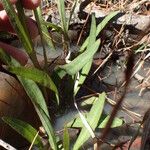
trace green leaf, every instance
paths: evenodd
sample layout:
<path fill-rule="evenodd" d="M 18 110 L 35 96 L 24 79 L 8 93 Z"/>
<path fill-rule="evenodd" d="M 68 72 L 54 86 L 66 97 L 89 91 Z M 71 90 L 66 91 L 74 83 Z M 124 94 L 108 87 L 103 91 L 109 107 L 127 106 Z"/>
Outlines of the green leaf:
<path fill-rule="evenodd" d="M 58 68 L 55 68 L 54 73 L 56 75 L 61 79 L 66 75 L 66 72 L 62 69 L 60 67 L 56 67 Z M 54 75 L 54 77 L 55 77 L 55 76 Z"/>
<path fill-rule="evenodd" d="M 49 27 L 53 28 L 56 32 L 62 33 L 60 34 L 64 34 L 64 33 L 63 29 L 59 26 L 53 23 L 48 22 L 44 21 L 46 22 L 42 22 L 48 27 Z"/>
<path fill-rule="evenodd" d="M 61 21 L 61 25 L 63 30 L 65 34 L 65 37 L 69 38 L 68 37 L 67 33 L 68 33 L 67 23 L 65 11 L 65 1 L 63 0 L 57 0 L 57 4 L 60 17 Z"/>
<path fill-rule="evenodd" d="M 89 42 L 87 46 L 87 48 L 88 50 L 91 46 L 92 45 L 95 43 L 96 39 L 96 22 L 95 17 L 96 16 L 92 15 L 92 19 L 90 32 L 89 37 Z"/>
<path fill-rule="evenodd" d="M 78 117 L 73 120 L 67 123 L 67 127 L 70 128 L 82 128 L 83 126 L 82 119 L 81 121 L 80 117 Z M 113 128 L 121 126 L 123 124 L 123 120 L 121 120 L 121 119 L 116 117 L 115 119 L 114 117 L 113 125 L 112 123 L 111 128 Z M 102 121 L 103 122 L 98 123 L 98 126 L 95 128 L 105 128 L 106 125 L 110 116 L 105 117 Z M 86 116 L 88 114 L 85 114 L 85 118 Z"/>
<path fill-rule="evenodd" d="M 103 20 L 97 27 L 96 35 L 98 35 L 104 28 L 109 22 L 109 21 L 119 13 L 121 12 L 119 11 L 115 11 L 113 12 L 112 12 L 103 19 Z"/>
<path fill-rule="evenodd" d="M 88 115 L 87 116 L 87 121 L 93 130 L 95 130 L 95 129 L 97 126 L 100 118 L 103 111 L 103 109 L 105 101 L 105 93 L 103 93 L 98 96 L 100 97 L 95 97 L 95 100 L 91 109 Z M 81 131 L 74 145 L 73 150 L 77 150 L 87 141 L 90 136 L 90 134 L 88 130 L 87 130 L 85 126 L 84 126 Z"/>
<path fill-rule="evenodd" d="M 69 18 L 67 22 L 67 30 L 69 28 L 70 22 L 74 13 L 75 9 L 77 6 L 77 4 L 78 0 L 74 0 L 76 1 L 73 1 L 73 3 L 70 13 Z"/>
<path fill-rule="evenodd" d="M 22 7 L 21 9 L 21 5 L 19 0 L 17 3 L 17 9 L 21 11 L 20 13 L 19 11 L 19 17 L 18 16 L 13 6 L 10 2 L 9 0 L 2 0 L 2 2 L 3 6 L 9 17 L 11 23 L 20 40 L 24 47 L 26 51 L 30 57 L 34 65 L 38 68 L 40 68 L 40 66 L 37 59 L 36 54 L 33 48 L 32 41 L 30 37 L 25 23 L 26 23 L 25 20 L 26 20 L 23 9 Z M 20 17 L 24 18 L 25 19 L 21 19 L 21 22 L 19 18 Z"/>
<path fill-rule="evenodd" d="M 63 146 L 64 150 L 69 150 L 70 146 L 70 141 L 68 129 L 65 125 L 64 129 L 63 140 Z"/>
<path fill-rule="evenodd" d="M 67 127 L 70 128 L 82 128 L 84 125 L 79 115 L 76 115 L 76 118 L 67 123 Z M 82 114 L 87 120 L 87 113 L 82 113 Z"/>
<path fill-rule="evenodd" d="M 16 74 L 17 75 L 21 76 L 22 77 L 27 78 L 39 83 L 44 86 L 50 89 L 55 92 L 57 100 L 58 104 L 59 103 L 59 99 L 58 92 L 57 88 L 52 80 L 48 74 L 43 71 L 39 70 L 35 68 L 27 68 L 23 67 L 19 66 L 21 67 L 9 67 L 9 71 Z"/>
<path fill-rule="evenodd" d="M 45 130 L 48 135 L 48 140 L 51 146 L 54 150 L 57 150 L 57 147 L 55 135 L 50 121 L 50 117 L 48 111 L 43 95 L 41 91 L 34 81 L 27 79 L 18 76 L 19 81 L 20 81 L 24 88 L 26 92 L 30 98 L 40 119 Z"/>
<path fill-rule="evenodd" d="M 92 63 L 93 59 L 92 59 L 90 60 L 89 60 L 87 64 L 84 66 L 83 67 L 79 74 L 79 78 L 78 85 L 74 92 L 75 96 L 79 90 L 81 86 L 84 82 L 89 72 L 92 65 Z M 87 47 L 87 49 L 89 49 L 91 45 L 95 42 L 96 38 L 96 24 L 94 16 L 92 14 L 92 21 L 90 35 L 89 34 L 90 41 Z"/>
<path fill-rule="evenodd" d="M 98 35 L 104 28 L 112 18 L 116 16 L 119 12 L 120 11 L 114 11 L 116 12 L 112 12 L 104 18 L 102 22 L 97 26 L 96 35 L 97 37 Z M 89 36 L 82 45 L 80 49 L 80 52 L 83 52 L 87 46 L 90 40 L 89 41 Z"/>
<path fill-rule="evenodd" d="M 42 16 L 42 11 L 40 7 L 39 7 L 35 9 L 34 12 L 35 17 L 38 24 L 39 31 L 41 36 L 42 36 L 44 40 L 44 42 L 45 40 L 48 45 L 50 49 L 55 50 L 56 50 L 51 37 L 50 38 L 50 33 L 49 33 L 44 20 Z M 44 50 L 45 52 L 43 53 L 46 53 L 45 47 Z"/>
<path fill-rule="evenodd" d="M 4 117 L 1 119 L 3 119 L 5 123 L 6 123 L 10 126 L 16 131 L 20 134 L 28 141 L 31 143 L 32 143 L 36 135 L 37 135 L 36 139 L 35 138 L 34 145 L 38 146 L 39 149 L 43 150 L 43 145 L 39 136 L 39 135 L 36 134 L 39 132 L 29 124 L 20 120 L 14 118 L 8 117 Z"/>
<path fill-rule="evenodd" d="M 57 146 L 56 139 L 53 129 L 52 125 L 51 125 L 49 113 L 47 107 L 45 100 L 41 91 L 35 82 L 31 80 L 18 76 L 17 76 L 20 82 L 23 86 L 27 94 L 30 98 L 40 119 L 45 130 L 48 135 L 49 138 L 48 139 L 49 143 L 54 150 L 57 150 Z M 6 59 L 6 62 L 8 62 L 8 66 L 11 67 L 20 67 L 20 64 L 14 59 L 10 57 L 11 59 L 11 61 L 7 61 Z M 3 50 L 3 54 L 7 56 L 7 55 Z M 4 57 L 5 59 L 8 57 Z M 2 49 L 1 50 L 2 52 Z"/>
<path fill-rule="evenodd" d="M 100 44 L 100 41 L 98 40 L 93 44 L 95 45 L 93 45 L 89 48 L 90 49 L 85 51 L 85 52 L 81 54 L 76 58 L 68 64 L 61 66 L 59 67 L 65 70 L 68 74 L 73 75 L 80 71 L 91 59 L 95 53 L 97 51 Z"/>
<path fill-rule="evenodd" d="M 24 29 L 21 22 L 20 21 L 15 11 L 13 6 L 10 2 L 9 0 L 1 0 L 5 10 L 6 10 L 6 11 L 10 18 L 9 18 L 11 22 L 11 23 L 13 26 L 16 32 L 20 39 L 21 39 L 22 43 L 29 54 L 32 52 L 32 48 L 33 49 L 31 44 L 28 38 L 27 34 Z"/>
<path fill-rule="evenodd" d="M 82 107 L 86 106 L 85 107 L 89 105 L 91 105 L 92 106 L 95 100 L 95 97 L 91 97 L 87 99 L 82 102 L 81 102 L 80 106 Z"/>
<path fill-rule="evenodd" d="M 100 45 L 100 41 L 98 39 L 95 43 L 96 37 L 96 22 L 94 17 L 93 15 L 92 20 L 90 34 L 89 39 L 90 37 L 90 41 L 88 45 L 87 44 L 87 48 L 86 51 L 81 54 L 76 58 L 68 64 L 66 64 L 62 66 L 59 67 L 63 69 L 68 73 L 68 74 L 73 75 L 80 71 L 93 57 L 93 56 L 98 49 L 99 45 Z"/>
<path fill-rule="evenodd" d="M 115 117 L 111 126 L 111 128 L 114 128 L 122 125 L 123 124 L 123 120 L 119 118 Z M 98 128 L 105 128 L 106 125 L 110 117 L 111 116 L 107 116 L 98 126 Z"/>
<path fill-rule="evenodd" d="M 80 73 L 79 78 L 78 85 L 74 92 L 75 96 L 84 82 L 91 68 L 92 64 L 93 59 L 92 61 L 92 59 L 90 60 L 89 61 L 82 69 Z"/>
<path fill-rule="evenodd" d="M 11 57 L 6 53 L 4 51 L 1 47 L 0 49 L 0 60 L 1 60 L 6 64 L 12 63 L 11 62 Z"/>

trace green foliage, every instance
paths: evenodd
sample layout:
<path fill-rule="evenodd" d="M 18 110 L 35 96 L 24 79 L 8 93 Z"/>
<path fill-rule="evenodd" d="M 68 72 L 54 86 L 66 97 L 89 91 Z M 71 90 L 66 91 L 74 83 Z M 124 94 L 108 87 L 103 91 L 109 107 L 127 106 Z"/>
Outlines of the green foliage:
<path fill-rule="evenodd" d="M 26 51 L 30 57 L 33 62 L 33 63 L 36 67 L 40 67 L 38 62 L 37 59 L 35 52 L 33 48 L 32 41 L 27 30 L 24 22 L 26 21 L 24 19 L 23 22 L 21 22 L 15 11 L 14 7 L 11 4 L 9 0 L 2 0 L 2 5 L 3 3 L 4 8 L 9 16 L 11 23 L 17 34 Z M 23 11 L 21 11 L 20 14 L 20 18 L 24 18 L 25 18 L 23 13 Z M 21 7 L 20 4 L 19 6 Z M 22 17 L 21 16 L 22 14 Z"/>
<path fill-rule="evenodd" d="M 96 22 L 94 16 L 92 18 L 91 28 L 89 37 L 90 41 L 88 45 L 87 44 L 87 49 L 81 54 L 76 58 L 68 64 L 61 66 L 61 68 L 65 70 L 68 74 L 73 75 L 80 71 L 88 62 L 89 64 L 89 60 L 91 62 L 94 55 L 98 49 L 100 44 L 100 41 L 99 40 L 95 41 L 96 39 Z"/>
<path fill-rule="evenodd" d="M 19 76 L 29 79 L 41 84 L 41 85 L 46 87 L 53 91 L 54 92 L 55 92 L 57 100 L 58 105 L 59 103 L 59 99 L 58 92 L 57 88 L 49 75 L 43 71 L 40 70 L 32 67 L 33 68 L 27 68 L 23 67 L 19 66 L 21 67 L 9 67 L 9 71 Z"/>
<path fill-rule="evenodd" d="M 91 61 L 90 59 L 88 63 L 87 61 L 87 63 L 82 69 L 79 73 L 78 85 L 74 91 L 74 94 L 75 96 L 84 82 L 91 68 L 92 64 L 92 58 Z"/>
<path fill-rule="evenodd" d="M 123 120 L 119 118 L 116 117 L 116 119 L 115 117 L 111 126 L 111 128 L 113 128 L 121 126 L 123 124 Z M 111 116 L 107 116 L 106 118 L 102 120 L 103 121 L 99 123 L 101 124 L 98 125 L 98 128 L 105 128 L 106 125 L 110 117 Z"/>
<path fill-rule="evenodd" d="M 70 128 L 82 128 L 83 124 L 80 118 L 78 117 L 76 118 L 68 123 L 67 122 L 67 127 Z M 106 116 L 106 117 L 102 115 L 102 119 L 101 117 L 100 120 L 96 128 L 105 128 L 106 125 L 108 121 L 110 116 Z M 123 120 L 116 117 L 114 120 L 112 126 L 111 124 L 111 128 L 113 128 L 121 126 L 123 124 Z M 87 119 L 87 113 L 84 114 Z"/>
<path fill-rule="evenodd" d="M 99 120 L 103 111 L 103 109 L 105 101 L 105 93 L 103 93 L 98 96 L 100 97 L 95 97 L 95 100 L 92 107 L 90 111 L 87 115 L 87 121 L 92 129 L 94 131 L 97 126 Z M 73 150 L 77 150 L 87 141 L 90 136 L 90 134 L 86 127 L 84 126 L 83 126 L 81 131 L 74 145 Z"/>
<path fill-rule="evenodd" d="M 116 16 L 119 12 L 120 11 L 114 11 L 116 12 L 112 12 L 102 20 L 103 21 L 99 23 L 97 27 L 96 34 L 97 37 L 98 35 L 104 28 L 112 18 Z M 80 49 L 80 52 L 84 51 L 88 44 L 90 40 L 89 41 L 89 36 L 82 45 Z"/>
<path fill-rule="evenodd" d="M 63 147 L 65 150 L 69 150 L 70 146 L 70 141 L 69 136 L 68 129 L 65 125 L 64 129 L 63 142 Z"/>
<path fill-rule="evenodd" d="M 95 53 L 97 51 L 100 44 L 100 41 L 98 40 L 93 44 L 95 45 L 93 45 L 83 53 L 81 54 L 71 62 L 70 63 L 63 66 L 60 66 L 60 68 L 61 68 L 67 72 L 68 74 L 73 75 L 75 74 L 83 68 L 91 59 Z"/>
<path fill-rule="evenodd" d="M 96 36 L 96 23 L 94 15 L 93 14 L 92 19 L 91 28 L 89 38 L 90 40 L 88 41 L 90 41 L 88 45 L 87 44 L 87 49 L 86 51 L 90 53 L 87 55 L 86 54 L 86 59 L 88 56 L 91 57 L 83 67 L 81 71 L 79 73 L 78 85 L 75 90 L 74 93 L 76 95 L 78 91 L 80 88 L 80 87 L 84 82 L 90 70 L 92 65 L 93 57 L 94 54 L 97 50 L 100 44 L 97 45 L 97 48 L 94 49 L 94 47 L 92 50 L 91 45 L 93 45 L 94 42 L 95 44 Z M 91 56 L 90 52 L 92 52 L 93 50 L 93 55 Z M 85 57 L 81 58 L 79 59 L 85 59 Z M 80 63 L 79 70 L 81 65 Z"/>
<path fill-rule="evenodd" d="M 38 25 L 39 33 L 40 31 L 41 40 L 43 43 L 42 42 L 43 46 L 42 44 L 44 53 L 45 60 L 46 58 L 47 60 L 46 56 L 47 58 L 46 54 L 46 51 L 44 46 L 44 42 L 45 40 L 47 44 L 51 50 L 56 50 L 52 40 L 52 38 L 51 38 L 46 25 L 44 20 L 43 20 L 41 8 L 39 6 L 38 8 L 34 10 L 34 14 Z"/>
<path fill-rule="evenodd" d="M 4 122 L 11 126 L 11 127 L 24 137 L 28 142 L 32 143 L 33 141 L 34 140 L 34 145 L 35 145 L 41 150 L 43 150 L 43 145 L 41 140 L 38 134 L 38 131 L 29 124 L 20 120 L 14 118 L 6 117 L 1 118 L 5 121 Z M 34 139 L 35 138 L 35 141 Z"/>
<path fill-rule="evenodd" d="M 9 16 L 10 18 L 10 20 L 17 34 L 24 46 L 28 53 L 29 54 L 31 54 L 33 49 L 32 45 L 29 39 L 31 38 L 29 37 L 28 36 L 22 24 L 19 19 L 19 18 L 16 13 L 13 6 L 12 5 L 9 0 L 2 0 L 2 1 L 4 8 Z"/>
<path fill-rule="evenodd" d="M 17 76 L 19 80 L 23 86 L 27 94 L 30 98 L 40 119 L 44 128 L 47 133 L 49 137 L 49 139 L 48 140 L 52 148 L 55 150 L 57 149 L 56 138 L 50 121 L 50 117 L 49 114 L 45 100 L 41 91 L 35 82 L 32 80 L 27 79 L 23 77 Z M 4 62 L 7 62 L 7 65 L 10 67 L 20 67 L 20 64 L 15 60 L 9 56 L 1 49 L 0 54 L 0 56 L 4 56 L 3 58 Z"/>
<path fill-rule="evenodd" d="M 51 23 L 44 22 L 42 17 L 41 8 L 39 7 L 33 11 L 37 22 L 39 31 L 43 45 L 43 52 L 45 63 L 45 67 L 42 71 L 37 59 L 36 54 L 34 50 L 31 38 L 29 35 L 26 25 L 24 11 L 18 0 L 16 7 L 20 12 L 19 17 L 16 13 L 13 6 L 11 5 L 9 0 L 2 0 L 5 9 L 10 18 L 11 23 L 23 45 L 34 66 L 33 68 L 26 68 L 22 66 L 15 60 L 10 56 L 5 53 L 1 48 L 0 51 L 0 57 L 8 66 L 7 70 L 17 75 L 16 76 L 24 88 L 27 94 L 30 98 L 45 130 L 48 136 L 48 141 L 52 149 L 57 150 L 58 146 L 55 133 L 51 123 L 50 116 L 48 111 L 48 107 L 45 101 L 44 96 L 38 84 L 34 83 L 36 82 L 54 91 L 59 104 L 59 95 L 58 90 L 55 84 L 50 76 L 47 71 L 47 53 L 44 47 L 44 42 L 45 40 L 52 50 L 55 49 L 55 45 L 54 45 L 48 32 L 47 27 L 51 27 L 57 32 L 61 34 L 64 38 L 65 45 L 68 41 L 68 33 L 69 23 L 76 5 L 77 0 L 75 2 L 71 12 L 69 20 L 66 19 L 65 8 L 64 0 L 57 0 L 57 4 L 61 21 L 61 26 L 56 25 Z M 60 66 L 56 69 L 54 73 L 62 79 L 66 75 L 70 75 L 74 81 L 73 83 L 78 83 L 76 87 L 72 96 L 75 96 L 78 92 L 81 86 L 84 82 L 90 70 L 92 63 L 94 55 L 98 49 L 100 45 L 100 39 L 96 40 L 97 36 L 107 24 L 118 12 L 116 11 L 107 16 L 97 27 L 96 22 L 94 15 L 92 15 L 92 19 L 90 33 L 88 37 L 83 44 L 80 49 L 77 57 L 73 59 L 70 63 Z M 104 128 L 107 123 L 109 116 L 102 119 L 102 114 L 105 101 L 105 93 L 101 93 L 98 97 L 92 97 L 93 101 L 92 106 L 90 112 L 86 114 L 85 118 L 89 126 L 93 132 L 97 128 Z M 71 125 L 74 127 L 80 127 L 81 131 L 73 147 L 73 150 L 77 150 L 88 140 L 91 135 L 89 130 L 81 118 L 77 118 L 74 122 L 70 122 L 64 129 L 63 144 L 62 144 L 65 150 L 70 150 L 70 139 L 67 127 Z M 37 132 L 33 127 L 26 123 L 17 119 L 6 117 L 4 117 L 3 120 L 12 127 L 31 143 Z M 34 144 L 38 145 L 39 149 L 44 148 L 38 135 L 34 143 Z M 112 127 L 118 126 L 122 124 L 122 120 L 115 118 Z M 79 78 L 75 78 L 78 74 Z"/>
<path fill-rule="evenodd" d="M 61 21 L 61 26 L 64 32 L 66 40 L 67 38 L 68 40 L 68 30 L 66 17 L 65 10 L 65 1 L 63 0 L 57 0 L 57 4 L 60 17 Z"/>

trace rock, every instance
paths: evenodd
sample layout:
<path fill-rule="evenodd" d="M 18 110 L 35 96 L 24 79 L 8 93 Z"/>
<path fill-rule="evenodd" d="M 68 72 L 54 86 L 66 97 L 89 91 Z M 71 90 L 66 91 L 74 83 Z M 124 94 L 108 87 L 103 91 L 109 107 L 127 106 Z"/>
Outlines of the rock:
<path fill-rule="evenodd" d="M 18 81 L 14 78 L 4 73 L 0 72 L 0 140 L 1 139 L 10 144 L 16 147 L 21 146 L 22 146 L 26 143 L 24 139 L 19 135 L 10 127 L 5 124 L 2 120 L 1 117 L 6 116 L 7 116 L 19 119 L 26 122 L 31 123 L 34 127 L 38 126 L 39 122 L 38 123 L 38 118 L 30 101 L 23 88 Z"/>

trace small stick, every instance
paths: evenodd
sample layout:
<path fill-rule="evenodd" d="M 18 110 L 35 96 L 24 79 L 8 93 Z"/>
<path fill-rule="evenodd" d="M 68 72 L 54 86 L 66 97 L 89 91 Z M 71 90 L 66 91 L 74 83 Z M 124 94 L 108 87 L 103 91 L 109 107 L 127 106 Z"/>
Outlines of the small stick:
<path fill-rule="evenodd" d="M 9 144 L 0 139 L 0 146 L 1 146 L 7 150 L 18 150 L 16 149 Z"/>

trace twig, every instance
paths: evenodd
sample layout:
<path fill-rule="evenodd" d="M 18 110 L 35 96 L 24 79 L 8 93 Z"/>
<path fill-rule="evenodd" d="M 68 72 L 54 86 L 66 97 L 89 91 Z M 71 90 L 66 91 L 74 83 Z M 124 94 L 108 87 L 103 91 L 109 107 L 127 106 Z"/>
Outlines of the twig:
<path fill-rule="evenodd" d="M 125 111 L 129 114 L 129 113 L 135 116 L 135 117 L 140 118 L 143 116 L 141 115 L 127 109 L 125 106 L 121 106 L 121 109 Z M 107 97 L 106 98 L 109 104 L 115 106 L 116 104 L 117 103 L 113 100 Z M 131 117 L 131 116 L 130 115 L 130 117 Z"/>
<path fill-rule="evenodd" d="M 37 137 L 39 135 L 39 131 L 38 131 L 35 136 L 28 150 L 31 150 Z"/>
<path fill-rule="evenodd" d="M 99 141 L 98 142 L 99 146 L 103 143 L 100 141 L 104 141 L 106 136 L 107 136 L 108 132 L 109 132 L 110 128 L 115 116 L 116 116 L 117 113 L 121 105 L 126 94 L 127 88 L 129 84 L 130 80 L 130 78 L 132 74 L 134 63 L 133 64 L 134 56 L 132 52 L 129 56 L 128 60 L 127 67 L 125 74 L 125 79 L 126 81 L 124 91 L 122 94 L 121 98 L 119 99 L 118 100 L 112 111 L 111 115 L 105 128 L 101 136 Z"/>
<path fill-rule="evenodd" d="M 106 63 L 111 56 L 112 56 L 113 52 L 109 53 L 109 54 L 98 67 L 94 72 L 92 75 L 96 74 L 99 69 Z"/>
<path fill-rule="evenodd" d="M 0 139 L 0 146 L 1 146 L 7 150 L 18 150 L 16 149 L 9 144 Z"/>
<path fill-rule="evenodd" d="M 90 12 L 91 12 L 92 7 L 91 5 L 90 10 L 87 16 L 84 24 L 80 33 L 77 41 L 77 45 L 79 45 L 79 43 L 83 34 L 84 30 L 85 27 L 87 23 L 90 16 Z M 82 2 L 87 4 L 85 5 L 87 5 L 91 2 L 89 0 L 88 2 L 86 1 Z M 80 6 L 81 8 L 81 5 Z"/>
<path fill-rule="evenodd" d="M 144 126 L 143 133 L 142 137 L 141 150 L 145 150 L 148 149 L 146 150 L 150 149 L 150 141 L 149 143 L 150 139 L 150 108 L 145 114 L 144 119 L 143 117 Z"/>
<path fill-rule="evenodd" d="M 139 5 L 141 5 L 146 2 L 148 2 L 148 0 L 140 0 L 142 1 L 135 2 L 130 4 L 128 7 L 130 11 L 135 11 L 133 10 L 137 7 L 139 7 Z"/>

